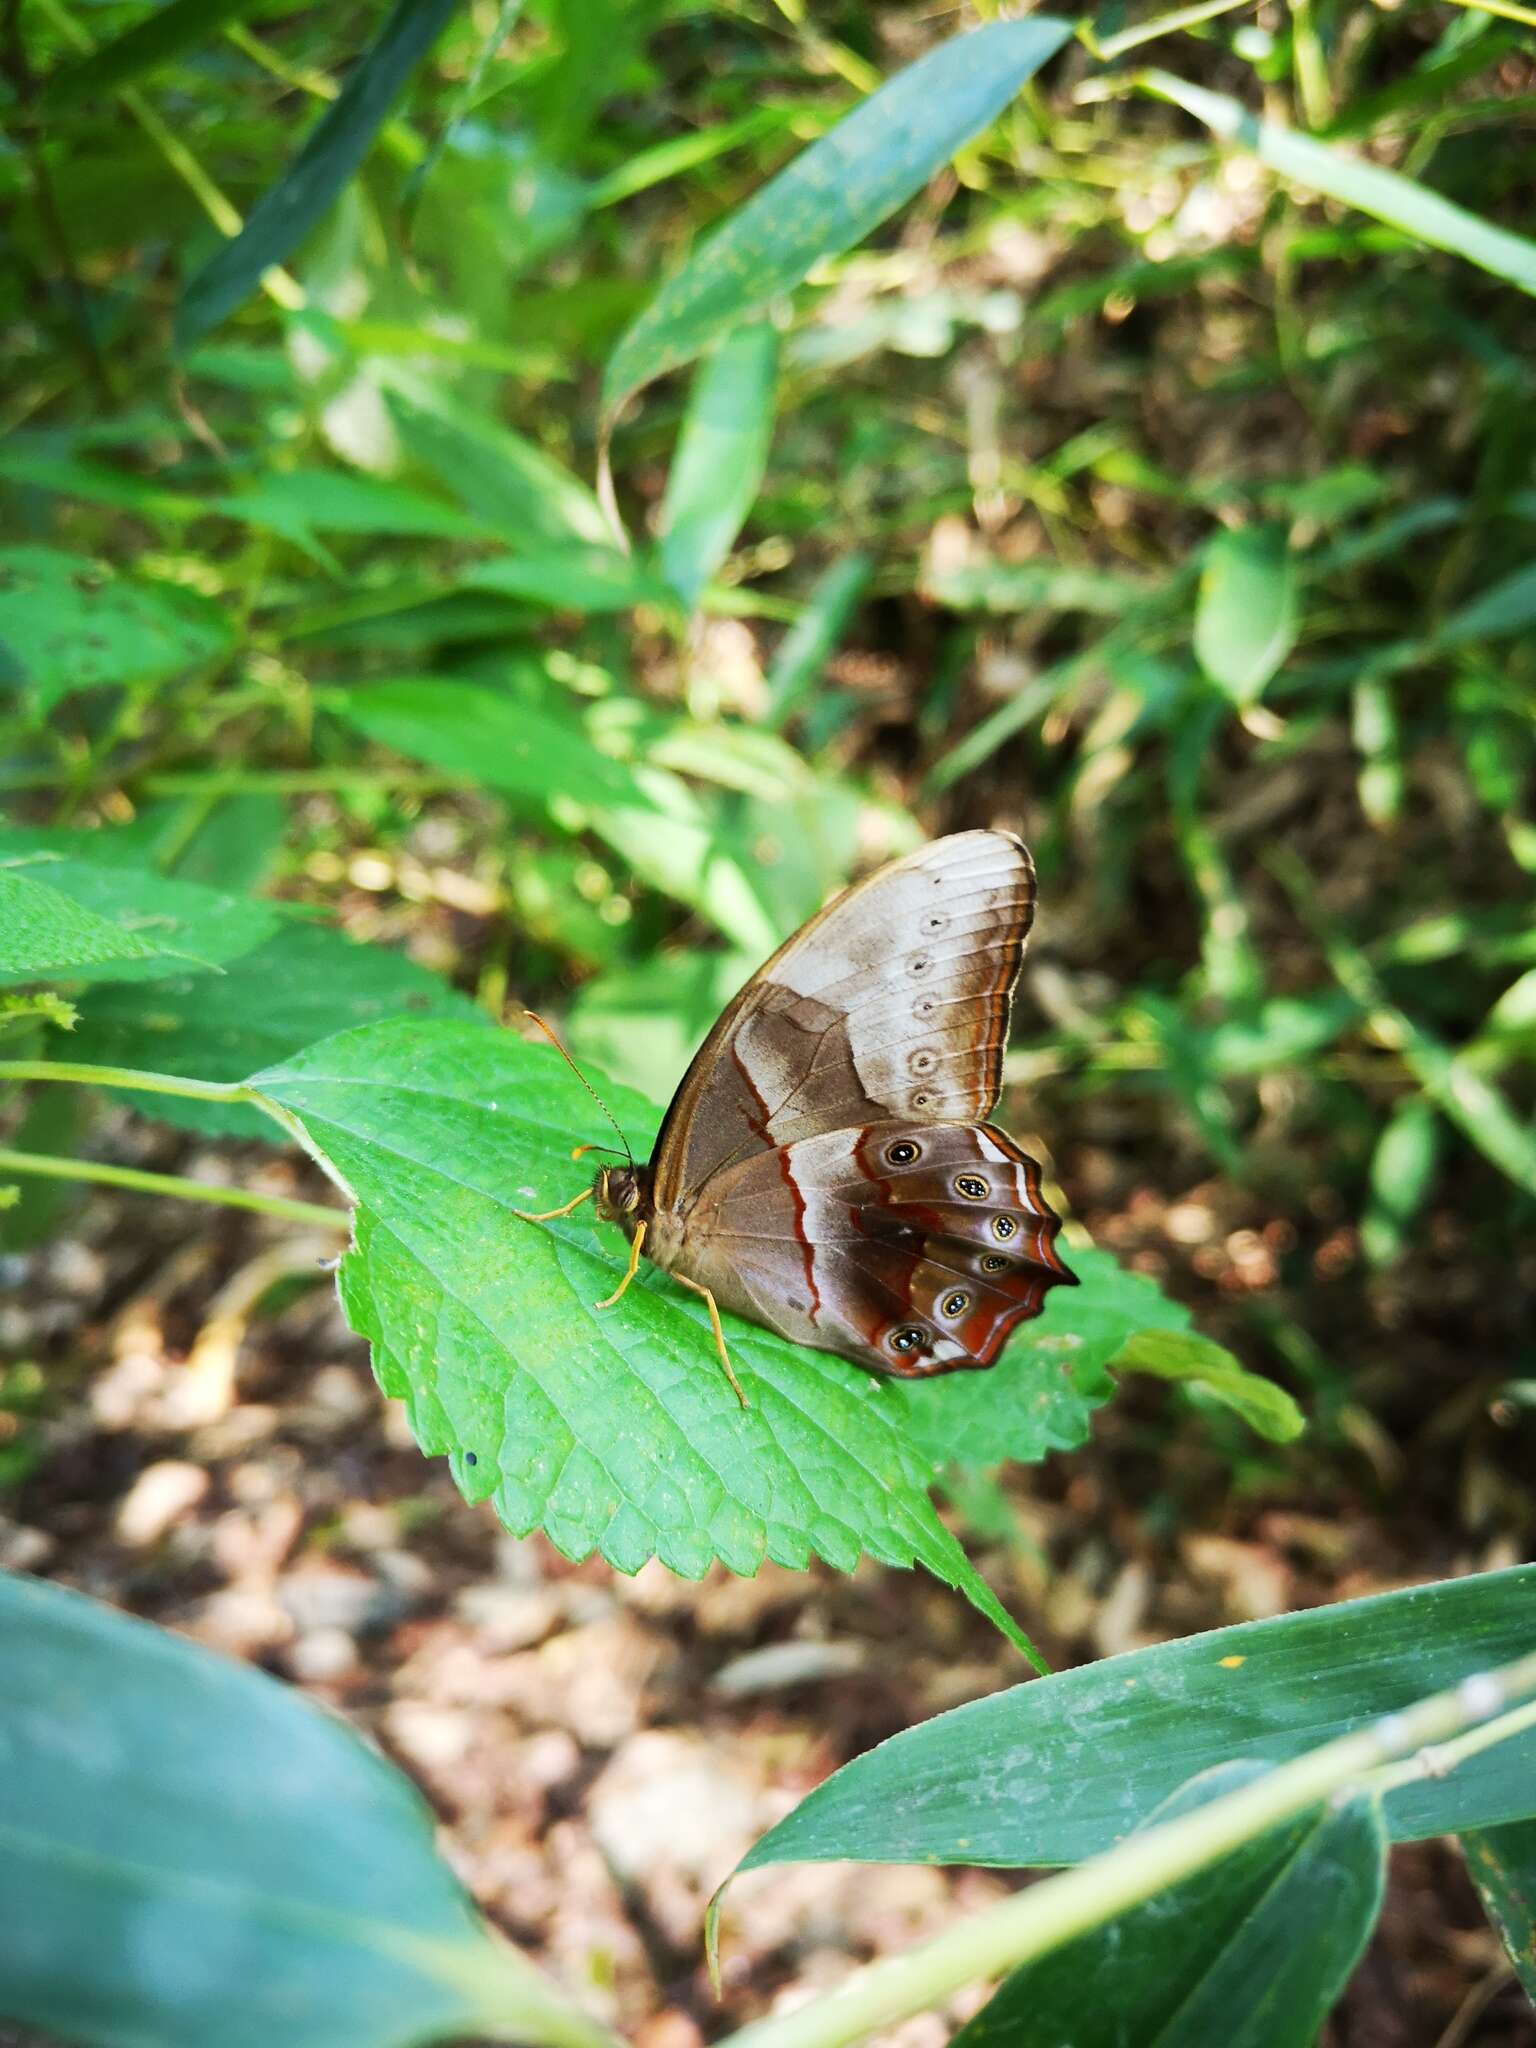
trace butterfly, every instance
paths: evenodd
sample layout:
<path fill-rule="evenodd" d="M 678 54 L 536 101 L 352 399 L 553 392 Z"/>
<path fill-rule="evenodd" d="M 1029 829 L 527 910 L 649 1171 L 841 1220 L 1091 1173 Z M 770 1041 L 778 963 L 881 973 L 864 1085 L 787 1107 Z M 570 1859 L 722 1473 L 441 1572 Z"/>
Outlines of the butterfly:
<path fill-rule="evenodd" d="M 1006 831 L 975 830 L 937 839 L 836 896 L 745 983 L 708 1034 L 671 1102 L 649 1164 L 606 1168 L 565 1207 L 525 1219 L 543 1223 L 589 1200 L 629 1238 L 629 1267 L 606 1308 L 622 1297 L 644 1255 L 706 1301 L 720 1361 L 745 1407 L 720 1324 L 721 1306 L 804 1345 L 837 1353 L 870 1370 L 911 1380 L 993 1365 L 1015 1327 L 1038 1314 L 1052 1285 L 1076 1282 L 1055 1248 L 1060 1221 L 1042 1198 L 1040 1167 L 988 1119 L 999 1094 L 1010 1006 L 1036 901 L 1034 866 L 1022 841 Z"/>

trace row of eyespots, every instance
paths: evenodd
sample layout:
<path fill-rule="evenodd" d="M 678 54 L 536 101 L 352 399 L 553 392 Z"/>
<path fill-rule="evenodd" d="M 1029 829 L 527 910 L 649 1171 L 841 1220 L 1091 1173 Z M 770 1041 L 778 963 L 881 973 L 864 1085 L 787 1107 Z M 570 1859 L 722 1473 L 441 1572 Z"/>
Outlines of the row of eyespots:
<path fill-rule="evenodd" d="M 904 1325 L 893 1331 L 888 1340 L 890 1349 L 900 1355 L 931 1348 L 926 1330 L 920 1325 Z M 940 1304 L 940 1311 L 948 1319 L 953 1320 L 964 1316 L 971 1306 L 971 1295 L 962 1289 L 955 1289 L 946 1295 Z"/>
<path fill-rule="evenodd" d="M 983 1201 L 991 1196 L 992 1190 L 988 1181 L 978 1174 L 962 1173 L 953 1180 L 955 1192 L 968 1201 Z M 921 1148 L 911 1140 L 899 1140 L 887 1147 L 886 1158 L 888 1163 L 899 1167 L 911 1165 L 921 1158 Z M 1019 1227 L 1016 1218 L 1004 1214 L 993 1218 L 991 1226 L 994 1237 L 1006 1242 L 1016 1235 Z M 997 1265 L 988 1265 L 986 1270 L 997 1271 L 1004 1262 L 999 1261 Z"/>

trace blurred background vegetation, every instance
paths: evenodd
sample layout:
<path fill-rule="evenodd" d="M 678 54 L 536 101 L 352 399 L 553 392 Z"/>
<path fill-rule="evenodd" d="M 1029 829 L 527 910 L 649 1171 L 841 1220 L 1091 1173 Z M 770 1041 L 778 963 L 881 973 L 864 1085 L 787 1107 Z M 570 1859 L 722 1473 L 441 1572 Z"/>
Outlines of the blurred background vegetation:
<path fill-rule="evenodd" d="M 1313 1426 L 1299 1451 L 1260 1445 L 1234 1420 L 1146 1387 L 1115 1408 L 1079 1466 L 956 1486 L 961 1522 L 1033 1573 L 1054 1545 L 1057 1648 L 1526 1556 L 1533 1535 L 1536 875 L 1536 413 L 1529 297 L 1457 256 L 1303 189 L 1144 88 L 1144 59 L 1515 231 L 1529 223 L 1536 82 L 1526 10 L 1335 0 L 1229 7 L 1141 46 L 1140 19 L 1113 5 L 889 224 L 621 416 L 610 453 L 625 554 L 598 489 L 602 364 L 690 244 L 877 85 L 972 17 L 812 0 L 469 0 L 446 19 L 341 196 L 252 294 L 225 306 L 208 265 L 283 173 L 387 18 L 378 5 L 166 7 L 29 0 L 6 16 L 4 207 L 0 782 L 13 850 L 103 829 L 92 856 L 307 908 L 434 971 L 498 1017 L 531 1001 L 601 1068 L 663 1097 L 726 994 L 848 874 L 927 835 L 992 822 L 1022 831 L 1040 867 L 1041 911 L 1017 1015 L 1004 1110 L 1094 1238 L 1192 1303 L 1203 1326 L 1298 1394 Z M 329 961 L 290 924 L 287 950 L 213 1018 L 118 987 L 90 1006 L 67 1055 L 233 1077 L 309 1038 Z M 0 1384 L 15 1478 L 38 1488 L 48 1406 L 29 1325 Z M 14 1281 L 48 1290 L 30 1252 L 69 1212 L 30 1185 L 3 1225 Z M 12 1110 L 7 1143 L 67 1153 L 73 1109 L 43 1093 Z M 116 1121 L 88 1141 L 118 1157 L 175 1166 L 192 1140 Z M 1031 1535 L 1030 1497 L 1068 1508 L 1077 1534 Z"/>

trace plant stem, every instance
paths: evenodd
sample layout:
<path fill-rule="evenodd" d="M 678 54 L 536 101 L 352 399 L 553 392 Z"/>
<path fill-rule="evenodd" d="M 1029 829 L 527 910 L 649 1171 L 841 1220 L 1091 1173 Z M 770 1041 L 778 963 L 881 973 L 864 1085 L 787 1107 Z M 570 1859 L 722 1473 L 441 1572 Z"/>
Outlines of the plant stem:
<path fill-rule="evenodd" d="M 788 2014 L 755 2023 L 731 2038 L 730 2048 L 837 2048 L 932 2005 L 966 1984 L 1017 1967 L 1115 1918 L 1279 1823 L 1328 1799 L 1384 1765 L 1438 1743 L 1536 1690 L 1536 1653 L 1492 1673 L 1470 1677 L 1461 1684 L 1279 1766 L 1260 1780 L 1183 1817 L 1137 1834 L 1119 1846 L 1054 1877 L 897 1957 L 871 1965 L 832 1993 Z M 1522 1716 L 1508 1714 L 1500 1725 L 1502 1738 Z"/>
<path fill-rule="evenodd" d="M 245 1083 L 218 1083 L 114 1066 L 40 1060 L 0 1061 L 0 1080 L 70 1082 L 82 1085 L 173 1095 L 192 1099 L 252 1106 L 279 1124 L 289 1138 L 328 1171 L 294 1114 Z"/>
<path fill-rule="evenodd" d="M 149 1193 L 243 1209 L 295 1222 L 347 1231 L 351 1220 L 344 1210 L 238 1188 L 204 1183 L 184 1177 L 102 1163 L 0 1149 L 0 1176 L 11 1174 L 98 1183 Z"/>
<path fill-rule="evenodd" d="M 1196 4 L 1181 7 L 1151 21 L 1140 24 L 1098 41 L 1095 54 L 1105 61 L 1158 36 L 1193 26 L 1247 4 L 1249 0 L 1196 0 Z"/>
<path fill-rule="evenodd" d="M 175 1095 L 192 1099 L 263 1106 L 257 1094 L 242 1083 L 215 1083 L 121 1067 L 41 1060 L 0 1061 L 0 1080 L 73 1082 L 82 1085 L 133 1089 L 145 1092 Z"/>

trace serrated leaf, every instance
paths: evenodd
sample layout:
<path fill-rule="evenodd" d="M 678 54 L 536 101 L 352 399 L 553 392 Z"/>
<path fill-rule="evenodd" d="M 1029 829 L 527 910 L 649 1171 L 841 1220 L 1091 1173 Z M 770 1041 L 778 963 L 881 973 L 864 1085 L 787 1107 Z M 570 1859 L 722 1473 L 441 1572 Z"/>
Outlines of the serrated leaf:
<path fill-rule="evenodd" d="M 234 962 L 221 975 L 174 976 L 149 983 L 100 988 L 84 998 L 82 1024 L 70 1050 L 72 1058 L 212 1081 L 236 1081 L 338 1031 L 395 1014 L 446 1015 L 489 1028 L 489 1020 L 475 1005 L 407 957 L 384 948 L 356 944 L 334 930 L 291 923 Z M 122 1090 L 122 1097 L 144 1113 L 202 1133 L 284 1142 L 272 1119 L 249 1106 Z"/>
<path fill-rule="evenodd" d="M 132 688 L 163 680 L 225 653 L 234 642 L 229 623 L 214 607 L 188 591 L 122 576 L 88 558 L 44 546 L 19 546 L 0 550 L 0 644 L 14 659 L 21 684 L 40 711 L 47 712 L 72 690 L 112 685 Z"/>
<path fill-rule="evenodd" d="M 1461 1847 L 1488 1916 L 1500 1936 L 1528 1997 L 1536 2003 L 1536 1820 L 1462 1834 Z"/>
<path fill-rule="evenodd" d="M 449 20 L 457 0 L 398 0 L 376 41 L 349 73 L 337 98 L 322 116 L 289 168 L 255 205 L 241 230 L 187 283 L 176 316 L 177 347 L 185 349 L 237 307 L 255 289 L 265 270 L 282 262 L 324 216 L 360 163 L 411 73 Z"/>
<path fill-rule="evenodd" d="M 1381 1907 L 1387 1841 L 1377 1801 L 1357 1797 L 1305 1813 L 1245 1844 L 1236 1852 L 1010 1976 L 989 2003 L 954 2037 L 953 2048 L 1134 2048 L 1175 2039 L 1181 2048 L 1309 2048 L 1365 1945 Z M 1189 1782 L 1148 1816 L 1143 1828 L 1174 1820 L 1264 1775 L 1263 1766 L 1235 1764 L 1215 1767 Z"/>
<path fill-rule="evenodd" d="M 1290 1442 L 1303 1432 L 1305 1420 L 1293 1398 L 1274 1382 L 1247 1371 L 1226 1348 L 1189 1330 L 1147 1329 L 1132 1335 L 1109 1361 L 1112 1370 L 1142 1372 L 1168 1380 L 1189 1382 L 1238 1414 L 1260 1435 L 1276 1443 Z"/>
<path fill-rule="evenodd" d="M 0 832 L 0 872 L 0 976 L 0 982 L 50 978 L 74 981 L 145 980 L 200 967 L 215 967 L 244 953 L 272 934 L 280 919 L 271 907 L 139 869 L 36 856 L 48 834 Z"/>
<path fill-rule="evenodd" d="M 622 335 L 609 360 L 603 383 L 603 412 L 610 420 L 627 397 L 653 379 L 694 359 L 718 337 L 800 283 L 817 262 L 851 248 L 905 202 L 973 136 L 990 124 L 1024 83 L 1060 48 L 1072 31 L 1068 23 L 1043 16 L 1027 21 L 995 22 L 941 44 L 887 83 L 768 183 L 705 241 Z"/>
<path fill-rule="evenodd" d="M 814 1554 L 847 1571 L 864 1551 L 889 1565 L 923 1564 L 1021 1640 L 928 1501 L 929 1461 L 908 1435 L 890 1388 L 842 1360 L 801 1349 L 734 1317 L 725 1319 L 734 1362 L 753 1406 L 740 1410 L 714 1355 L 704 1305 L 649 1267 L 612 1310 L 595 1310 L 620 1273 L 618 1235 L 575 1216 L 540 1226 L 519 1221 L 513 1207 L 556 1206 L 582 1185 L 569 1150 L 594 1127 L 591 1098 L 550 1049 L 447 1022 L 394 1021 L 343 1034 L 255 1077 L 255 1086 L 290 1110 L 359 1204 L 356 1246 L 343 1267 L 342 1298 L 355 1327 L 372 1341 L 381 1384 L 404 1400 L 423 1449 L 447 1456 L 466 1496 L 491 1500 L 514 1531 L 541 1526 L 568 1556 L 599 1552 L 620 1570 L 635 1571 L 653 1555 L 690 1577 L 717 1559 L 748 1574 L 766 1558 L 803 1568 Z M 656 1113 L 636 1097 L 614 1090 L 611 1105 L 641 1151 Z"/>
<path fill-rule="evenodd" d="M 1295 643 L 1297 631 L 1296 576 L 1284 526 L 1275 524 L 1249 527 L 1218 534 L 1206 548 L 1194 625 L 1194 650 L 1204 672 L 1235 703 L 1243 707 L 1256 701 Z"/>
<path fill-rule="evenodd" d="M 1111 1847 L 1189 1776 L 1234 1758 L 1281 1762 L 1529 1650 L 1536 1625 L 1536 1566 L 1520 1566 L 1216 1630 L 1049 1676 L 935 1717 L 842 1768 L 756 1845 L 739 1869 L 797 1860 L 933 1861 L 1025 1867 L 1072 1863 Z M 1536 1817 L 1536 1729 L 1463 1760 L 1448 1776 L 1418 1778 L 1388 1793 L 1384 1813 L 1395 1841 Z"/>
<path fill-rule="evenodd" d="M 20 1577 L 0 1579 L 0 1632 L 5 1640 L 6 1768 L 0 1775 L 0 1832 L 6 1867 L 6 1909 L 0 1916 L 0 2018 L 102 2048 L 269 2048 L 399 2048 L 430 2039 L 488 2034 L 542 2044 L 601 2041 L 516 1954 L 489 1936 L 462 1887 L 434 1850 L 434 1818 L 412 1785 L 340 1721 L 259 1672 L 58 1588 Z"/>
<path fill-rule="evenodd" d="M 1034 1462 L 1055 1450 L 1076 1448 L 1088 1439 L 1093 1412 L 1114 1395 L 1114 1383 L 1106 1369 L 1138 1332 L 1160 1335 L 1187 1331 L 1189 1311 L 1161 1295 L 1151 1280 L 1123 1269 L 1108 1253 L 1073 1247 L 1065 1255 L 1082 1285 L 1077 1289 L 1054 1288 L 1040 1317 L 1017 1330 L 1000 1367 L 983 1374 L 962 1374 L 926 1384 L 897 1384 L 891 1389 L 906 1411 L 909 1430 L 938 1464 L 986 1467 L 1007 1461 Z"/>
<path fill-rule="evenodd" d="M 40 881 L 14 871 L 0 870 L 0 977 L 17 980 L 70 975 L 76 970 L 154 958 L 154 947 Z"/>

